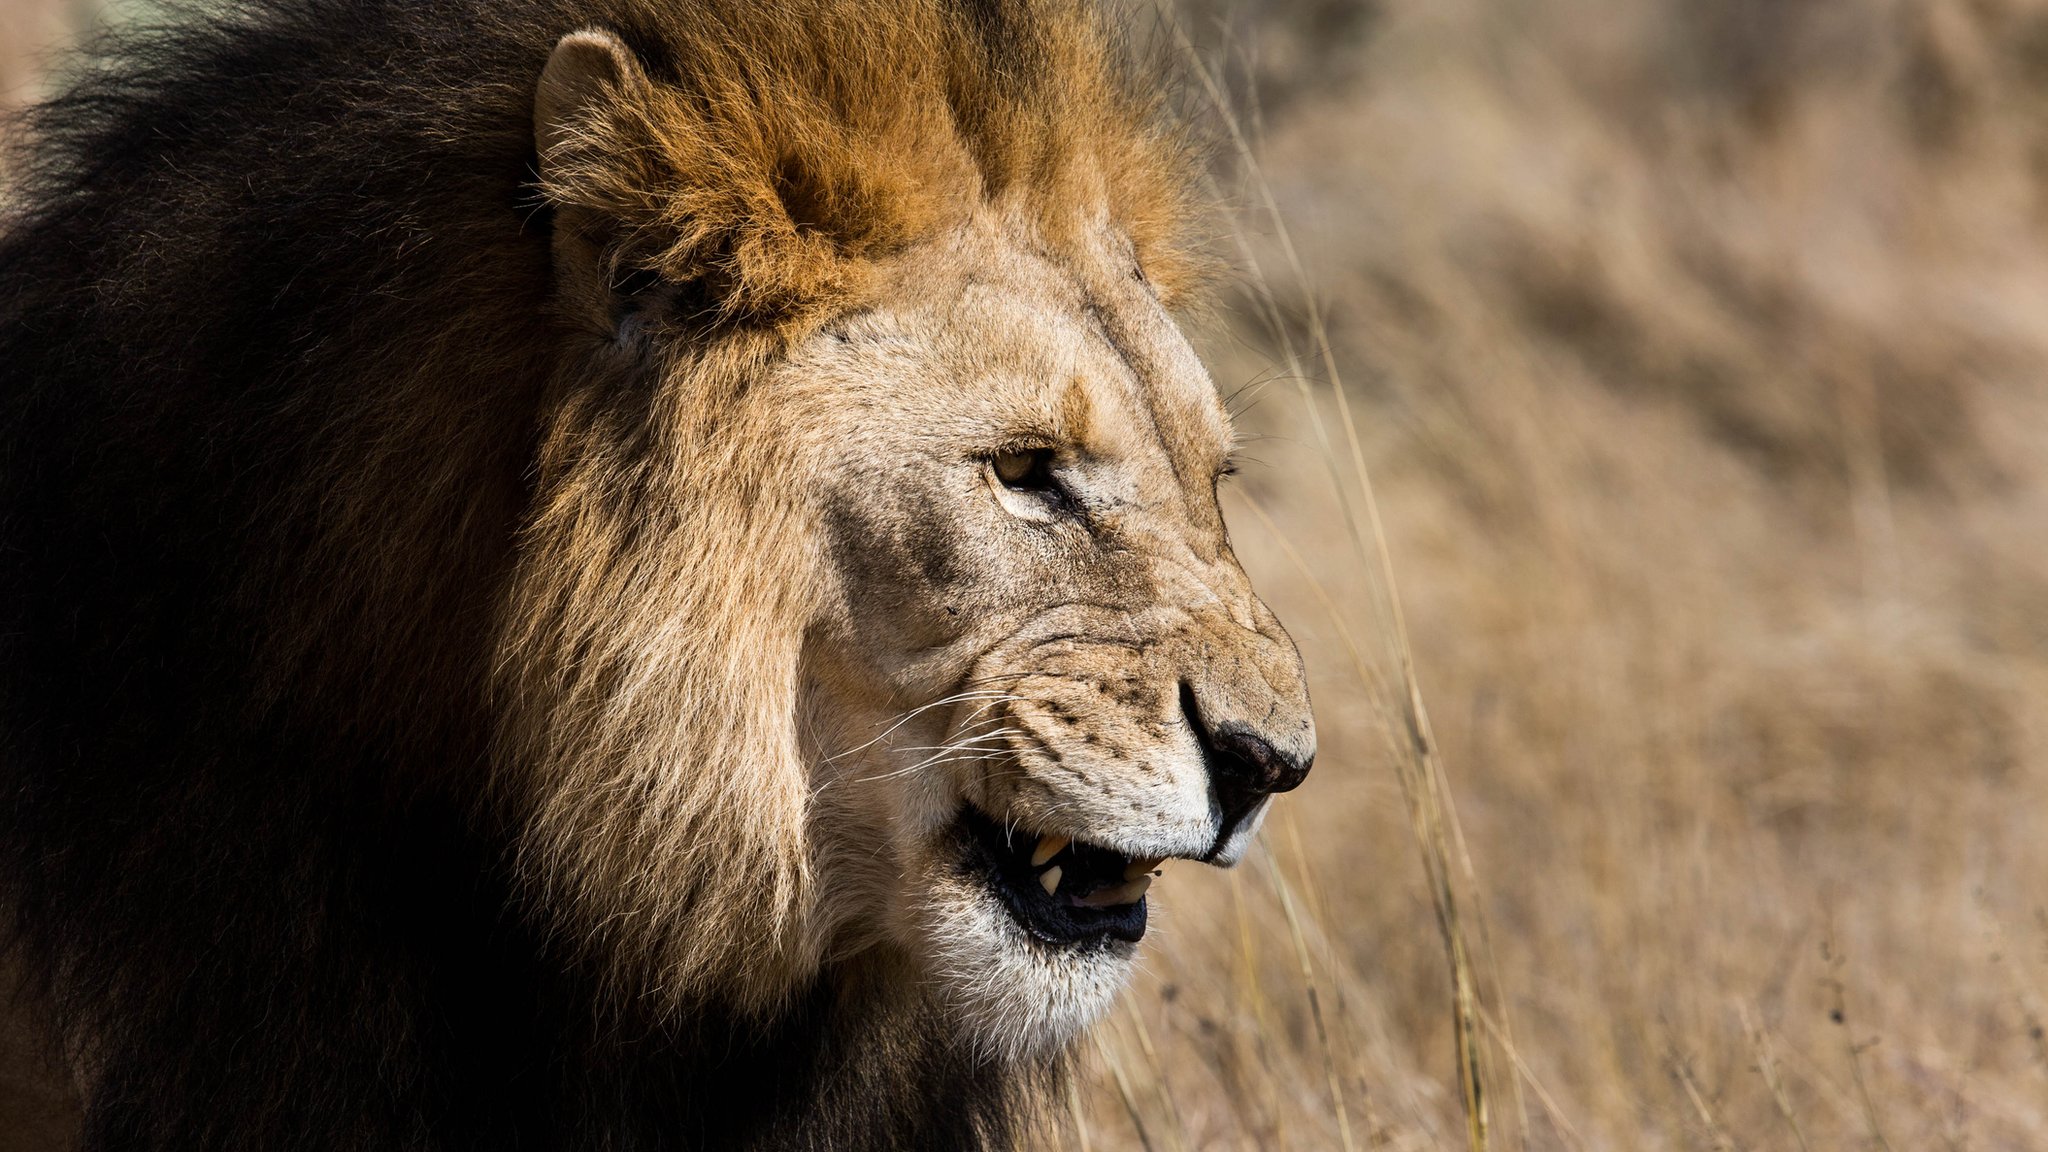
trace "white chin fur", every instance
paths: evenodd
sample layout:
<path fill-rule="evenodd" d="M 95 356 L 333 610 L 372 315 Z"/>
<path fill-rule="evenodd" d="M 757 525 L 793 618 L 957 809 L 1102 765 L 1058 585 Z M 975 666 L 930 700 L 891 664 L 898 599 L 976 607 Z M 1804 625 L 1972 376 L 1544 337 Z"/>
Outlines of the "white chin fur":
<path fill-rule="evenodd" d="M 1126 984 L 1136 945 L 1113 940 L 1103 946 L 1053 947 L 1029 937 L 991 893 L 955 875 L 936 881 L 926 902 L 923 927 L 930 977 L 941 1000 L 950 1008 L 972 1044 L 989 1059 L 1013 1061 L 1047 1056 L 1066 1045 L 1110 1007 Z"/>

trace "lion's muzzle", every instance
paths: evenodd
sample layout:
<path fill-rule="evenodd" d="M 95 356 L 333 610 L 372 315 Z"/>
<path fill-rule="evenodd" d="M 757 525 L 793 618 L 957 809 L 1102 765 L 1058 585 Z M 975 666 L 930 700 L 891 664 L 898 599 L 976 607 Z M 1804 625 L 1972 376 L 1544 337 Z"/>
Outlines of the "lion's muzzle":
<path fill-rule="evenodd" d="M 1121 612 L 1105 604 L 1067 605 L 1044 614 L 991 653 L 977 671 L 980 682 L 1003 685 L 1005 698 L 993 707 L 977 704 L 962 726 L 986 725 L 1003 744 L 1006 755 L 984 762 L 966 798 L 986 815 L 1033 837 L 1063 837 L 1139 859 L 1173 857 L 1230 865 L 1243 855 L 1272 795 L 1301 785 L 1315 758 L 1315 737 L 1300 659 L 1292 643 L 1256 600 L 1246 595 L 1228 612 L 1219 597 L 1198 609 L 1157 607 Z"/>

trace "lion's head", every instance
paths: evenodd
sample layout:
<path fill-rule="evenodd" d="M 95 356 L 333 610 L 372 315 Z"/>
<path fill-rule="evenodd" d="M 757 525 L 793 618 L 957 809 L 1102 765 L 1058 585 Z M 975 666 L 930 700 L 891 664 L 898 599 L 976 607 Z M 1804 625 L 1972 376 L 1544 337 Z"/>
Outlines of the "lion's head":
<path fill-rule="evenodd" d="M 935 5 L 706 6 L 660 24 L 572 32 L 557 45 L 535 94 L 540 186 L 552 214 L 555 310 L 575 335 L 556 373 L 516 573 L 499 614 L 499 774 L 522 814 L 519 861 L 533 900 L 622 993 L 673 1002 L 718 995 L 763 1008 L 837 964 L 877 967 L 984 1051 L 1015 1057 L 1057 1047 L 1104 1007 L 1125 978 L 1146 923 L 1146 885 L 1164 858 L 1235 863 L 1274 794 L 1301 782 L 1316 747 L 1298 654 L 1233 557 L 1216 498 L 1233 443 L 1227 411 L 1172 316 L 1190 286 L 1188 153 L 1081 4 Z"/>

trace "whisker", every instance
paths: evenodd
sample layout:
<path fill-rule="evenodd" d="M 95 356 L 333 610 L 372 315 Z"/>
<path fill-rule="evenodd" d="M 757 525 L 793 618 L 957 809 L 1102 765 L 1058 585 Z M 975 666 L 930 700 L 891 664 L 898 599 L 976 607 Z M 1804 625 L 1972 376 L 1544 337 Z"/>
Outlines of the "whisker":
<path fill-rule="evenodd" d="M 883 741 L 919 715 L 937 708 L 972 701 L 982 701 L 982 706 L 972 715 L 977 715 L 1004 702 L 1023 699 L 1007 693 L 979 691 L 970 691 L 953 694 L 908 710 L 899 716 L 879 734 L 863 743 L 826 757 L 823 763 L 829 763 L 864 750 Z"/>
<path fill-rule="evenodd" d="M 927 769 L 945 763 L 1002 753 L 1006 749 L 1000 745 L 984 748 L 980 746 L 1005 740 L 1009 733 L 1008 728 L 973 737 L 930 749 L 934 754 L 916 763 L 887 772 L 861 778 L 864 782 L 891 779 Z M 905 749 L 909 751 L 919 751 L 927 749 Z"/>

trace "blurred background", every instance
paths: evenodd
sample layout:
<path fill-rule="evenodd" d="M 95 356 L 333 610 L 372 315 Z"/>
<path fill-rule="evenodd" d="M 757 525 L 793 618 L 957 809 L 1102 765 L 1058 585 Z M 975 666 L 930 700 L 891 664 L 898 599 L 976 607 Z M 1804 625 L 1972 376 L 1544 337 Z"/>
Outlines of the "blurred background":
<path fill-rule="evenodd" d="M 1247 441 L 1228 507 L 1239 554 L 1308 657 L 1324 746 L 1314 778 L 1269 820 L 1260 852 L 1234 872 L 1169 868 L 1139 988 L 1084 1046 L 1082 1083 L 1044 1125 L 1049 1149 L 1970 1149 L 2048 1149 L 2048 217 L 2048 0 L 1187 0 L 1172 14 L 1217 128 L 1217 191 L 1238 211 L 1217 242 L 1236 267 L 1201 338 Z M 0 0 L 0 99 L 19 103 L 38 90 L 38 54 L 108 15 L 90 0 Z"/>

